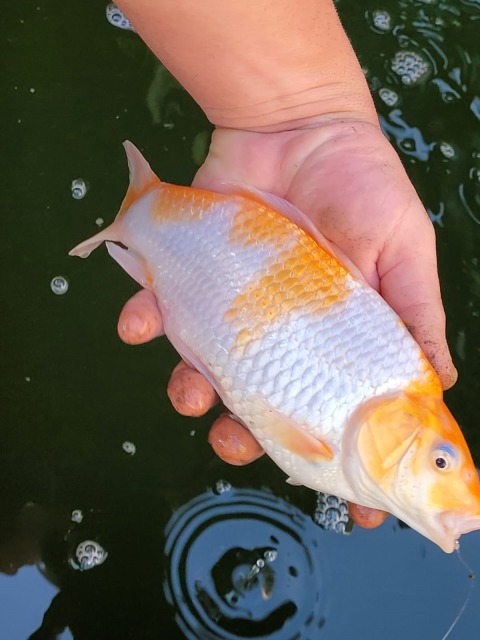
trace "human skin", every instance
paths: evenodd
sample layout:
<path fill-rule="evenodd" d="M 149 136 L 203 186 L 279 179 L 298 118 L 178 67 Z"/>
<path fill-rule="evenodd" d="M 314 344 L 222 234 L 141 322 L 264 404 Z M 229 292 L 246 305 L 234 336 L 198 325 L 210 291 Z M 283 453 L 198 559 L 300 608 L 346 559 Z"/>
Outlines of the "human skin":
<path fill-rule="evenodd" d="M 243 183 L 285 198 L 303 211 L 329 240 L 343 251 L 404 321 L 438 374 L 445 390 L 456 382 L 456 373 L 445 338 L 445 318 L 438 281 L 434 230 L 426 212 L 404 170 L 399 157 L 381 131 L 376 112 L 362 72 L 331 0 L 247 0 L 220 3 L 216 0 L 118 0 L 118 4 L 143 39 L 197 101 L 216 127 L 207 159 L 194 178 L 194 187 L 214 190 L 220 181 Z M 175 368 L 167 391 L 176 409 L 184 415 L 200 416 L 219 400 L 214 391 L 202 375 L 183 366 Z M 123 309 L 119 323 L 119 337 L 131 344 L 145 342 L 163 333 L 159 311 L 151 294 L 142 290 Z M 229 463 L 244 464 L 256 459 L 263 453 L 249 432 L 225 414 L 213 425 L 209 440 L 217 454 Z M 385 519 L 386 513 L 352 507 L 353 516 L 358 524 L 373 527 Z"/>

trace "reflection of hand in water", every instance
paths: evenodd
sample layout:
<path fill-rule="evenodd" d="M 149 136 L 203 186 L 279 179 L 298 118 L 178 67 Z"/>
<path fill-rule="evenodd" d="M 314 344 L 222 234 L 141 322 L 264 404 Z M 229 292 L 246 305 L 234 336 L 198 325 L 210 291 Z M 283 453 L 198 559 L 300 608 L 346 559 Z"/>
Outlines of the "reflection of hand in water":
<path fill-rule="evenodd" d="M 192 369 L 182 362 L 173 371 L 168 387 L 168 395 L 175 409 L 183 415 L 197 417 L 204 414 L 220 400 L 209 382 L 198 372 Z M 264 452 L 251 433 L 235 420 L 224 414 L 215 421 L 210 429 L 209 442 L 219 457 L 227 463 L 240 466 L 250 463 L 262 456 Z M 162 320 L 154 296 L 150 292 L 143 290 L 136 294 L 125 306 L 120 317 L 118 328 L 120 337 L 129 344 L 141 344 L 163 334 Z M 349 504 L 351 518 L 360 526 L 370 528 L 378 526 L 384 521 L 388 514 L 382 511 Z"/>
<path fill-rule="evenodd" d="M 37 564 L 41 558 L 41 550 L 48 531 L 48 515 L 42 507 L 32 503 L 28 503 L 14 516 L 8 517 L 2 521 L 0 529 L 0 572 L 11 576 L 15 575 L 20 568 L 24 566 Z"/>

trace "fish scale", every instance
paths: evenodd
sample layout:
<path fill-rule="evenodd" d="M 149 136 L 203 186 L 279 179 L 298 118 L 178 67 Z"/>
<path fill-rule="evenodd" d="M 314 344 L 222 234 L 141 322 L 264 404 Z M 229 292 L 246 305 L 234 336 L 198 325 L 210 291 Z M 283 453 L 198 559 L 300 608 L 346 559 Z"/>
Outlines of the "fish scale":
<path fill-rule="evenodd" d="M 402 321 L 346 258 L 341 258 L 301 212 L 277 197 L 237 186 L 222 185 L 221 194 L 161 183 L 133 144 L 126 143 L 131 179 L 130 187 L 114 223 L 70 252 L 83 257 L 105 240 L 110 254 L 141 284 L 154 292 L 162 315 L 165 333 L 179 353 L 210 380 L 228 409 L 249 429 L 270 457 L 297 483 L 368 506 L 389 510 L 451 553 L 457 536 L 480 526 L 480 487 L 473 462 L 459 427 L 443 403 L 440 381 Z M 458 459 L 455 475 L 444 475 L 436 461 L 446 470 Z"/>

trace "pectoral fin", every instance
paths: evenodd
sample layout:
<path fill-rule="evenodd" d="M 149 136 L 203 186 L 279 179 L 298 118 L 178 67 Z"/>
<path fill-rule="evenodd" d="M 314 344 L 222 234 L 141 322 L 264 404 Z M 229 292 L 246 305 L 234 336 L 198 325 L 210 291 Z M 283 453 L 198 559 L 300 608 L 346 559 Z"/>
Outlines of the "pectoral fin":
<path fill-rule="evenodd" d="M 298 455 L 311 462 L 326 462 L 331 461 L 334 457 L 334 453 L 326 443 L 309 432 L 300 425 L 298 425 L 287 416 L 272 408 L 262 398 L 257 401 L 263 404 L 263 415 L 268 416 L 267 424 L 262 425 L 269 438 L 276 442 L 279 446 Z"/>

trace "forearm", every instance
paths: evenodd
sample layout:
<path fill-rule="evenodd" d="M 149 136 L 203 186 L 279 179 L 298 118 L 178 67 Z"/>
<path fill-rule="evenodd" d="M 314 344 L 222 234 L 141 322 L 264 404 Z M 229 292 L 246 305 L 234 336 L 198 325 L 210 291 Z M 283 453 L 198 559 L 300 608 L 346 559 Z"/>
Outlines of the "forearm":
<path fill-rule="evenodd" d="M 361 69 L 331 0 L 118 0 L 117 4 L 127 15 L 144 41 L 200 105 L 210 120 L 218 126 L 247 129 L 268 128 L 275 130 L 297 126 L 306 126 L 321 119 L 365 120 L 377 124 L 376 112 Z"/>

